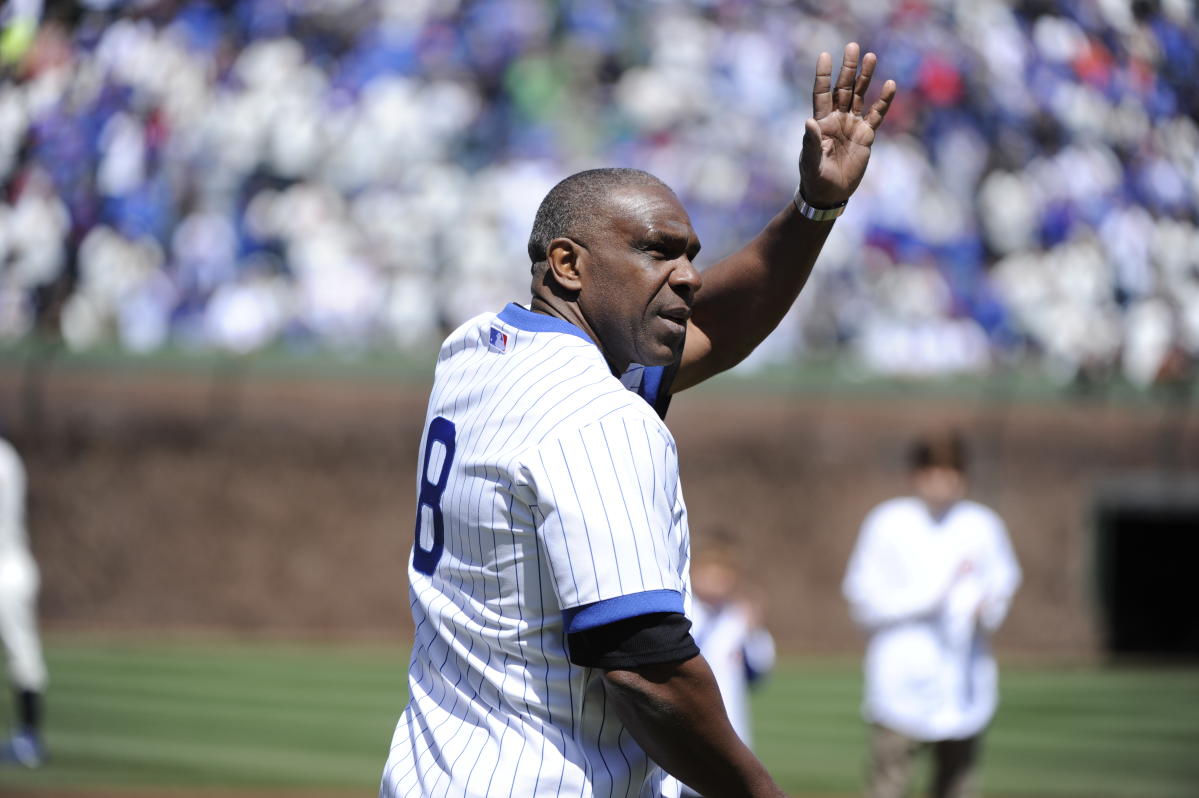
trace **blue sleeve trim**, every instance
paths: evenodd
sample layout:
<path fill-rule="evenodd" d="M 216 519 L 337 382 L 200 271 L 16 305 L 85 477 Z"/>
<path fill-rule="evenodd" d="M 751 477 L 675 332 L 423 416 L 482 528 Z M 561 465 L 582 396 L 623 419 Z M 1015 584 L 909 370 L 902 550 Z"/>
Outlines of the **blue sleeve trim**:
<path fill-rule="evenodd" d="M 653 613 L 672 612 L 683 614 L 683 598 L 680 592 L 666 589 L 658 589 L 620 596 L 569 609 L 564 609 L 562 613 L 567 634 L 587 630 L 625 619 Z"/>

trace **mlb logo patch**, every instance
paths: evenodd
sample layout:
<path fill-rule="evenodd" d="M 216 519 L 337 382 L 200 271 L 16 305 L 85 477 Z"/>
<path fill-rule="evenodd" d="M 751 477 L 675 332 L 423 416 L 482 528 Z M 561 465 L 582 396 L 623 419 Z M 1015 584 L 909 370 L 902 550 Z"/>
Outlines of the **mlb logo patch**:
<path fill-rule="evenodd" d="M 506 353 L 509 343 L 509 335 L 505 332 L 497 327 L 493 326 L 490 330 L 489 343 L 489 349 L 499 353 Z"/>

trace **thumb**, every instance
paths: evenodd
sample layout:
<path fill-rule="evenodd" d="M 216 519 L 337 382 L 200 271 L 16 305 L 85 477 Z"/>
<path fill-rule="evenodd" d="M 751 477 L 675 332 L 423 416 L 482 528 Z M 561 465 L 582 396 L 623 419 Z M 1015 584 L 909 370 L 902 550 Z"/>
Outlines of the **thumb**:
<path fill-rule="evenodd" d="M 819 126 L 814 118 L 809 118 L 805 123 L 805 127 L 800 162 L 801 177 L 808 174 L 814 177 L 819 174 L 819 169 L 822 156 L 822 144 Z"/>

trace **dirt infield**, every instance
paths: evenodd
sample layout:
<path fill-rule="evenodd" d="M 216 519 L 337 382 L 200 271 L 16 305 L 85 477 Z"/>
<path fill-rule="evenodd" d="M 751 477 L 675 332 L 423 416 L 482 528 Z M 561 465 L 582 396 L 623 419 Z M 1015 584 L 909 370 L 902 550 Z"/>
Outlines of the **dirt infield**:
<path fill-rule="evenodd" d="M 26 457 L 30 480 L 30 525 L 43 575 L 42 614 L 50 627 L 96 630 L 219 630 L 250 634 L 366 635 L 403 641 L 409 630 L 404 564 L 411 544 L 415 461 L 428 387 L 421 385 L 142 376 L 51 372 L 32 382 L 20 371 L 0 371 L 0 410 L 10 437 Z M 747 563 L 771 599 L 770 620 L 784 648 L 796 652 L 856 652 L 861 644 L 839 596 L 839 584 L 858 524 L 871 505 L 904 489 L 902 458 L 908 438 L 920 430 L 951 422 L 968 430 L 978 452 L 974 493 L 1007 518 L 1026 579 L 999 642 L 1010 652 L 1070 658 L 1094 654 L 1099 640 L 1090 594 L 1090 509 L 1117 476 L 1171 468 L 1199 468 L 1199 424 L 1171 431 L 1167 408 L 1082 404 L 998 404 L 987 400 L 925 401 L 732 393 L 710 390 L 676 397 L 669 419 L 678 444 L 693 533 L 724 527 L 742 537 Z"/>

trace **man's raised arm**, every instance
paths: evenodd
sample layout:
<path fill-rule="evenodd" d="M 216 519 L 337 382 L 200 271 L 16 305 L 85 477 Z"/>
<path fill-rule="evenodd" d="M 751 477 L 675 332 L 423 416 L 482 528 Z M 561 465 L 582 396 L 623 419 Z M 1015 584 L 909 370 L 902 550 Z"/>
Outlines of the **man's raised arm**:
<path fill-rule="evenodd" d="M 810 219 L 801 212 L 798 202 L 791 202 L 754 238 L 742 248 L 704 271 L 704 285 L 696 296 L 680 367 L 671 389 L 677 393 L 739 363 L 776 327 L 801 291 L 832 226 L 832 220 L 819 220 L 821 210 L 842 207 L 859 185 L 864 174 L 875 135 L 895 95 L 896 83 L 888 79 L 878 100 L 865 110 L 865 97 L 878 59 L 872 52 L 862 57 L 859 75 L 859 46 L 852 42 L 845 47 L 842 66 L 833 86 L 831 54 L 820 53 L 813 90 L 813 117 L 806 121 L 800 164 L 801 196 L 796 199 L 809 207 Z"/>

